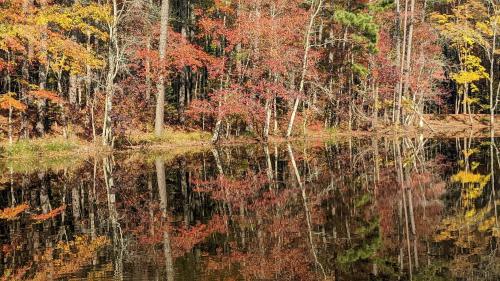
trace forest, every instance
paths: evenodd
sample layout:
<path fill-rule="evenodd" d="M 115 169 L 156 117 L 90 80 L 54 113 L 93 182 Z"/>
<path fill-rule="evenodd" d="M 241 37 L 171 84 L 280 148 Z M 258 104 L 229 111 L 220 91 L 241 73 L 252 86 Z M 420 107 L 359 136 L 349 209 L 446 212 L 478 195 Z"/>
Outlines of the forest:
<path fill-rule="evenodd" d="M 487 281 L 500 280 L 500 221 L 499 217 L 500 157 L 500 0 L 0 0 L 0 281 L 49 280 L 302 280 L 431 280 Z"/>
<path fill-rule="evenodd" d="M 200 132 L 214 143 L 231 137 L 248 136 L 264 142 L 273 137 L 289 138 L 306 134 L 310 131 L 358 131 L 432 129 L 430 123 L 437 116 L 454 116 L 471 126 L 494 127 L 500 94 L 500 39 L 500 6 L 497 0 L 167 0 L 0 0 L 0 136 L 5 144 L 54 136 L 70 137 L 110 147 L 130 141 L 132 135 L 150 134 L 152 138 L 168 139 L 173 131 Z"/>

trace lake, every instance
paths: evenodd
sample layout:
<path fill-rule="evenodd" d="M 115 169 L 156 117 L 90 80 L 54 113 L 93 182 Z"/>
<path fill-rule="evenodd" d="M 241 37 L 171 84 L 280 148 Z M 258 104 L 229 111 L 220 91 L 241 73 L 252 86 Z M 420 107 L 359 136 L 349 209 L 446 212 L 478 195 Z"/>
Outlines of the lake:
<path fill-rule="evenodd" d="M 3 161 L 0 165 L 0 204 L 1 280 L 500 280 L 499 243 L 500 231 L 498 217 L 500 177 L 499 139 L 456 138 L 452 139 L 353 138 L 345 140 L 252 145 L 199 149 L 187 153 L 157 152 L 124 152 L 85 159 L 74 157 Z"/>

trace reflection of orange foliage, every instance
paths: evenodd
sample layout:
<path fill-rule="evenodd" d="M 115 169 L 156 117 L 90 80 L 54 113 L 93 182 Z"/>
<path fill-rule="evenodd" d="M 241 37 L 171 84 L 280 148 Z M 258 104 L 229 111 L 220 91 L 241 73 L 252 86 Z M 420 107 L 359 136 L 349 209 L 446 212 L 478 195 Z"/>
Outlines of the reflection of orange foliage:
<path fill-rule="evenodd" d="M 45 214 L 35 215 L 34 215 L 31 217 L 33 220 L 42 221 L 55 217 L 64 211 L 66 207 L 66 205 L 63 205 Z"/>
<path fill-rule="evenodd" d="M 193 226 L 187 226 L 175 227 L 171 225 L 167 227 L 167 226 L 159 224 L 154 226 L 154 234 L 150 233 L 150 228 L 144 224 L 131 231 L 138 235 L 138 240 L 140 245 L 152 245 L 164 243 L 164 234 L 166 230 L 169 233 L 172 241 L 173 256 L 176 257 L 182 256 L 193 249 L 197 245 L 203 242 L 211 235 L 215 233 L 220 233 L 222 234 L 227 233 L 227 217 L 218 215 L 214 215 L 212 219 L 205 224 L 197 224 Z"/>
<path fill-rule="evenodd" d="M 54 92 L 49 91 L 45 90 L 37 90 L 35 91 L 30 91 L 29 94 L 39 99 L 46 99 L 54 103 L 62 104 L 63 103 L 63 99 L 61 98 Z"/>
<path fill-rule="evenodd" d="M 181 256 L 188 252 L 198 244 L 206 240 L 207 237 L 214 233 L 226 233 L 227 231 L 225 221 L 228 219 L 217 215 L 212 218 L 209 224 L 199 224 L 195 226 L 188 228 L 182 228 L 177 230 L 178 232 L 173 238 L 172 244 L 174 245 L 174 256 Z"/>
<path fill-rule="evenodd" d="M 28 205 L 24 203 L 17 206 L 9 208 L 6 208 L 0 211 L 0 219 L 13 220 L 18 218 L 16 217 L 30 207 Z"/>
<path fill-rule="evenodd" d="M 60 241 L 55 249 L 49 248 L 42 258 L 43 264 L 44 266 L 38 270 L 36 274 L 32 280 L 46 280 L 47 276 L 52 276 L 56 279 L 63 276 L 76 272 L 80 270 L 91 262 L 92 258 L 96 255 L 99 250 L 109 244 L 109 240 L 103 236 L 98 237 L 92 241 L 89 237 L 81 236 L 77 236 L 74 241 L 66 242 Z M 57 258 L 53 258 L 54 249 L 58 252 Z"/>
<path fill-rule="evenodd" d="M 269 181 L 264 172 L 259 173 L 255 173 L 252 171 L 247 172 L 249 173 L 239 178 L 230 178 L 223 176 L 219 176 L 215 179 L 203 182 L 198 180 L 195 184 L 199 184 L 195 189 L 196 192 L 209 192 L 214 200 L 219 200 L 227 202 L 237 207 L 242 203 L 259 194 L 259 192 L 265 185 Z"/>

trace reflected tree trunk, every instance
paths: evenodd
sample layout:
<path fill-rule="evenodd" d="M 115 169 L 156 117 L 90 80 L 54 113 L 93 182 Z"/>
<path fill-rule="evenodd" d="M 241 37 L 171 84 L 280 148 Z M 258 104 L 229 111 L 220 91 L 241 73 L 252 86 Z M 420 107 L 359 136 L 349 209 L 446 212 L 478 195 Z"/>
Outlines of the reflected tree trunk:
<path fill-rule="evenodd" d="M 168 197 L 166 183 L 165 168 L 165 164 L 163 160 L 159 158 L 155 159 L 155 164 L 157 176 L 157 181 L 160 199 L 160 208 L 162 213 L 163 241 L 164 252 L 166 271 L 166 276 L 168 281 L 174 281 L 174 269 L 172 253 L 169 231 L 168 214 Z"/>
<path fill-rule="evenodd" d="M 294 156 L 292 148 L 289 142 L 287 146 L 289 156 L 295 176 L 300 189 L 303 201 L 303 204 L 306 217 L 306 221 L 308 232 L 309 242 L 311 247 L 311 251 L 314 258 L 315 262 L 320 268 L 325 279 L 326 279 L 326 273 L 323 266 L 319 261 L 316 248 L 314 242 L 313 237 L 313 233 L 311 215 L 308 207 L 306 190 L 301 178 Z"/>
<path fill-rule="evenodd" d="M 107 156 L 103 158 L 103 166 L 104 178 L 106 189 L 108 210 L 109 220 L 113 237 L 113 249 L 116 255 L 114 273 L 116 278 L 122 279 L 123 273 L 123 265 L 122 261 L 124 248 L 122 235 L 121 228 L 118 221 L 118 215 L 116 207 L 116 191 L 114 183 L 113 171 L 114 167 L 114 161 L 113 156 Z"/>

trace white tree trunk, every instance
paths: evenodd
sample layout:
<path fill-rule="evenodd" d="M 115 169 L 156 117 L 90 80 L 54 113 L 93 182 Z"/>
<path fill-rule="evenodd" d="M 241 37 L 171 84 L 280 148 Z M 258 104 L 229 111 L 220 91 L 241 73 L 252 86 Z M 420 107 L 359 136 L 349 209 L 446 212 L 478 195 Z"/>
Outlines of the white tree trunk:
<path fill-rule="evenodd" d="M 164 128 L 164 117 L 165 95 L 165 78 L 163 73 L 160 73 L 157 84 L 157 98 L 155 120 L 155 135 L 158 137 L 162 136 Z M 168 34 L 169 8 L 169 0 L 163 0 L 161 7 L 160 36 L 159 49 L 159 58 L 161 63 L 163 63 L 165 59 L 166 55 L 166 50 Z"/>

